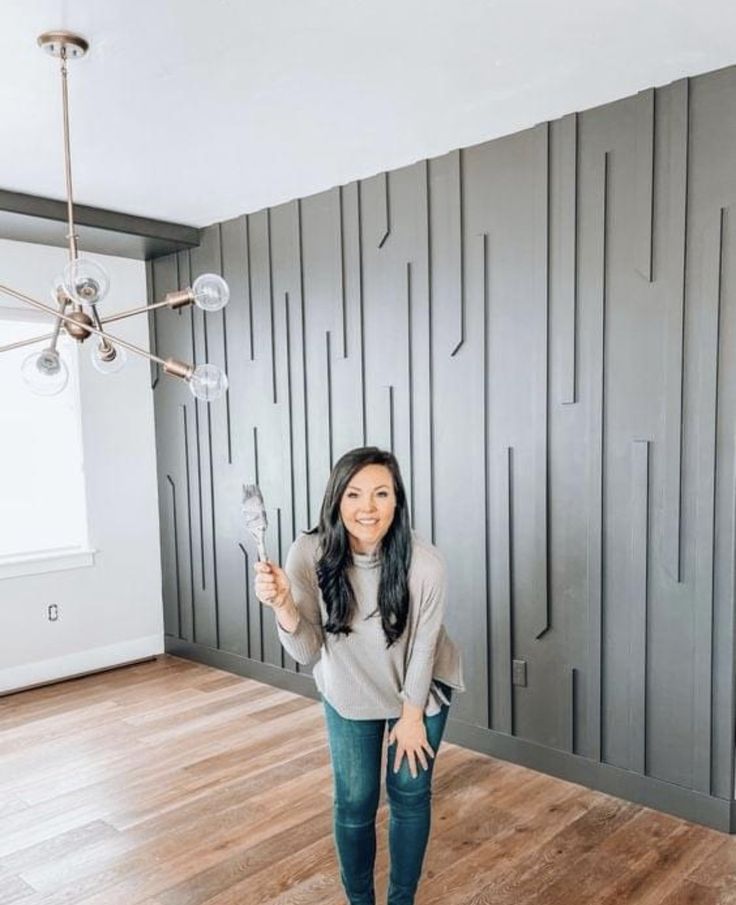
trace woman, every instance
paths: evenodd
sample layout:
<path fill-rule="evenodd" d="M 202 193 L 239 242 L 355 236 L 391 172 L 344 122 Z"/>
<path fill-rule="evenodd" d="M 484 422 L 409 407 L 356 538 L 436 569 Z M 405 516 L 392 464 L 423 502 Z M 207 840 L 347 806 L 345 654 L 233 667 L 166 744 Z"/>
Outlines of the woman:
<path fill-rule="evenodd" d="M 374 905 L 375 819 L 379 801 L 383 743 L 386 721 L 389 727 L 386 787 L 390 811 L 389 832 L 390 871 L 388 905 L 413 904 L 430 831 L 432 770 L 447 718 L 453 690 L 465 691 L 459 653 L 442 625 L 446 588 L 446 563 L 438 550 L 411 530 L 404 487 L 395 455 L 371 446 L 348 451 L 334 466 L 325 491 L 318 526 L 298 537 L 289 550 L 284 569 L 269 561 L 256 563 L 256 595 L 276 612 L 278 636 L 287 652 L 305 666 L 320 652 L 313 674 L 324 706 L 334 779 L 334 831 L 342 882 L 350 905 Z"/>

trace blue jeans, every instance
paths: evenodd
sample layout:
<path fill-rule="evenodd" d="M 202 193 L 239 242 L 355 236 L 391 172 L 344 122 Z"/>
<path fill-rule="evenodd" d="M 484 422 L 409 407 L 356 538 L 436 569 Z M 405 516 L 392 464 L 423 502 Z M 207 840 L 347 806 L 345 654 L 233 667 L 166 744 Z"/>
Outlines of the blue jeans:
<path fill-rule="evenodd" d="M 342 883 L 350 905 L 375 905 L 374 872 L 376 849 L 375 820 L 379 802 L 382 747 L 386 722 L 390 732 L 398 718 L 358 720 L 345 719 L 322 697 L 324 707 L 333 772 L 334 807 L 333 812 L 333 827 Z M 389 829 L 390 872 L 387 905 L 413 905 L 430 832 L 431 814 L 431 788 L 434 760 L 426 751 L 427 771 L 416 759 L 417 777 L 412 778 L 405 754 L 398 773 L 394 773 L 396 742 L 387 749 L 386 789 L 390 812 Z M 423 716 L 429 744 L 437 756 L 449 710 L 449 705 L 442 705 L 441 711 L 432 717 Z M 451 687 L 435 680 L 450 701 L 452 692 Z"/>

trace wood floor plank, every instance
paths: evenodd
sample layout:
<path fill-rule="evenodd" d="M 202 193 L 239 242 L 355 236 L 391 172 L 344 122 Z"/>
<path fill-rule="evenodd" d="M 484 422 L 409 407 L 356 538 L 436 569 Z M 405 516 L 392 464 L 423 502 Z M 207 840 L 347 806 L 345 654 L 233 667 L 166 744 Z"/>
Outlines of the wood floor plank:
<path fill-rule="evenodd" d="M 150 661 L 0 698 L 0 903 L 10 905 L 344 905 L 332 833 L 332 775 L 321 703 L 258 682 L 169 655 Z M 444 742 L 434 766 L 432 830 L 416 905 L 736 905 L 736 838 Z M 389 867 L 385 761 L 377 822 L 376 901 L 385 901 Z"/>
<path fill-rule="evenodd" d="M 661 905 L 736 905 L 736 888 L 717 888 L 700 884 L 690 880 L 685 880 L 683 884 L 661 901 Z"/>
<path fill-rule="evenodd" d="M 696 868 L 687 874 L 687 879 L 700 884 L 717 888 L 723 888 L 736 889 L 736 846 L 733 837 L 725 837 L 721 835 L 719 844 L 712 849 Z"/>
<path fill-rule="evenodd" d="M 4 905 L 18 905 L 28 900 L 29 895 L 33 893 L 33 889 L 24 881 L 19 877 L 13 875 L 8 877 L 0 878 L 0 902 Z"/>

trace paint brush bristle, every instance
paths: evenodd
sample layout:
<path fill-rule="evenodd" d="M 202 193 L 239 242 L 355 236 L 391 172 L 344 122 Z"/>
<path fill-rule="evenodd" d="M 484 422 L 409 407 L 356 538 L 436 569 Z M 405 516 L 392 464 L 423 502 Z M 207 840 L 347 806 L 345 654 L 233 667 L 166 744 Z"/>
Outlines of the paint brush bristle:
<path fill-rule="evenodd" d="M 268 523 L 262 493 L 256 484 L 243 485 L 242 502 L 242 509 L 245 519 L 246 526 L 256 542 L 260 560 L 266 560 L 265 535 Z"/>

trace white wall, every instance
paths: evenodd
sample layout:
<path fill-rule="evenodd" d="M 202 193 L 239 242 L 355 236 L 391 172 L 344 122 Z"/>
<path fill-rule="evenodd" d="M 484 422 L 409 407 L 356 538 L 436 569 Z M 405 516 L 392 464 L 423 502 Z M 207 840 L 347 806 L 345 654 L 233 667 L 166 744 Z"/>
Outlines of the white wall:
<path fill-rule="evenodd" d="M 130 353 L 124 371 L 110 376 L 99 374 L 89 361 L 89 341 L 80 348 L 80 383 L 85 474 L 91 547 L 96 551 L 93 566 L 0 579 L 0 693 L 158 654 L 164 650 L 153 401 L 148 361 Z M 65 249 L 0 240 L 0 282 L 50 304 L 49 288 L 66 263 Z M 100 307 L 101 315 L 146 303 L 145 265 L 139 261 L 101 255 L 96 257 L 111 276 L 111 291 Z M 111 325 L 110 331 L 144 348 L 148 348 L 148 324 L 142 315 Z M 59 606 L 59 620 L 50 623 L 46 612 L 49 603 Z M 3 300 L 4 305 L 18 309 L 20 302 Z M 49 437 L 49 456 L 53 456 L 53 437 Z M 46 324 L 40 324 L 39 334 L 49 331 Z"/>

